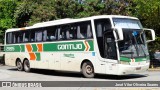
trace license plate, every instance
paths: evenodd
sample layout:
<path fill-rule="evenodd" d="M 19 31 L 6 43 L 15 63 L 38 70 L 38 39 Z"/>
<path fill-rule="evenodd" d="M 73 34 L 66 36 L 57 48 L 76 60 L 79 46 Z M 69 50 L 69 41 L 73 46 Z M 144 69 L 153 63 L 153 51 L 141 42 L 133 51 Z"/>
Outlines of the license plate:
<path fill-rule="evenodd" d="M 136 70 L 141 70 L 141 67 L 137 67 Z"/>

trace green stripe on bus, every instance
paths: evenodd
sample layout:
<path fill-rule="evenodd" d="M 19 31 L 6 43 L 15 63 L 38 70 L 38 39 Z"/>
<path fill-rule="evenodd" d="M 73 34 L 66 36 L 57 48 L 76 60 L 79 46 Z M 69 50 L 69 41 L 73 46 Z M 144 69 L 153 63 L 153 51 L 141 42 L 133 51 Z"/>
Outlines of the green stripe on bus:
<path fill-rule="evenodd" d="M 40 55 L 40 53 L 35 53 L 36 55 L 36 60 L 39 61 L 41 60 Z"/>
<path fill-rule="evenodd" d="M 35 44 L 31 44 L 32 48 L 32 52 L 37 52 L 37 45 Z"/>
<path fill-rule="evenodd" d="M 20 45 L 21 49 L 21 52 L 25 52 L 25 46 L 24 45 Z"/>
<path fill-rule="evenodd" d="M 9 46 L 5 46 L 5 50 L 3 51 L 8 52 L 21 52 L 21 48 L 20 45 L 11 45 Z"/>
<path fill-rule="evenodd" d="M 94 51 L 94 48 L 93 41 L 88 41 L 88 42 L 90 46 L 90 50 L 88 51 Z"/>
<path fill-rule="evenodd" d="M 135 62 L 138 62 L 145 61 L 149 60 L 149 56 L 145 57 L 147 58 L 143 57 L 145 58 L 135 58 Z M 120 57 L 120 61 L 122 61 L 131 62 L 131 58 L 124 57 Z"/>
<path fill-rule="evenodd" d="M 93 40 L 90 40 L 86 41 L 73 42 L 69 42 L 53 43 L 43 43 L 43 52 L 54 51 L 94 51 L 94 47 Z M 5 46 L 5 52 L 25 52 L 25 45 L 7 45 L 9 46 Z M 32 52 L 38 52 L 37 44 L 31 44 L 32 48 Z"/>
<path fill-rule="evenodd" d="M 66 43 L 59 43 L 45 44 L 43 46 L 43 50 L 46 51 L 84 51 L 85 49 L 85 44 L 84 46 L 83 42 L 68 42 Z"/>
<path fill-rule="evenodd" d="M 48 43 L 43 44 L 43 51 L 84 51 L 86 47 L 83 42 L 65 42 L 63 43 L 52 43 L 46 44 Z M 93 45 L 93 41 L 88 41 L 88 43 L 90 47 L 89 51 L 93 51 L 94 49 Z"/>
<path fill-rule="evenodd" d="M 136 62 L 145 61 L 149 60 L 149 56 L 145 57 L 147 58 L 136 58 L 135 60 Z"/>
<path fill-rule="evenodd" d="M 131 62 L 130 58 L 124 57 L 120 57 L 120 61 L 122 61 Z"/>

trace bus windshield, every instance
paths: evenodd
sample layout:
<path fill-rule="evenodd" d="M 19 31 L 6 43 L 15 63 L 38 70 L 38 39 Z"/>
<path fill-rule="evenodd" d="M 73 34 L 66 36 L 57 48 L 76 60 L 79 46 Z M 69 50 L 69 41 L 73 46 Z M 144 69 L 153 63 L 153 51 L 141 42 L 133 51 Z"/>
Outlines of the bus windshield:
<path fill-rule="evenodd" d="M 139 21 L 140 20 L 127 19 L 122 18 L 124 19 L 122 19 L 117 18 L 113 19 L 115 27 L 121 27 L 123 30 L 124 40 L 118 42 L 119 52 L 120 50 L 120 56 L 123 57 L 133 58 L 140 57 L 148 56 L 149 55 L 147 46 L 145 42 L 146 42 L 146 39 L 144 33 L 142 29 L 142 27 Z"/>
<path fill-rule="evenodd" d="M 143 56 L 147 56 L 149 55 L 146 43 L 145 44 L 145 39 L 144 34 L 142 30 L 128 29 L 123 29 L 124 39 L 124 40 L 118 42 L 119 49 L 120 53 L 120 56 L 128 57 L 133 58 Z"/>

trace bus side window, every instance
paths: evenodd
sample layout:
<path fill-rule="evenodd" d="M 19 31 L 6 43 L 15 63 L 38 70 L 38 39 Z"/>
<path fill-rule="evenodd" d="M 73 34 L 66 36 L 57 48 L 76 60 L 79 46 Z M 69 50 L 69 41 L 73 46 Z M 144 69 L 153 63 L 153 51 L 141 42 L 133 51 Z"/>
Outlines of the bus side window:
<path fill-rule="evenodd" d="M 73 25 L 70 30 L 70 39 L 77 39 L 77 27 Z"/>
<path fill-rule="evenodd" d="M 5 43 L 10 44 L 11 44 L 13 39 L 12 34 L 10 31 L 8 34 L 7 32 L 7 39 L 6 37 L 7 41 L 6 39 L 7 42 Z"/>
<path fill-rule="evenodd" d="M 47 30 L 44 30 L 43 33 L 43 41 L 46 41 L 47 39 Z"/>
<path fill-rule="evenodd" d="M 29 40 L 29 35 L 30 35 L 28 30 L 24 32 L 23 35 L 23 42 L 28 42 Z"/>
<path fill-rule="evenodd" d="M 14 32 L 13 33 L 13 37 L 14 35 L 13 39 L 13 43 L 16 43 L 14 44 L 18 43 L 22 43 L 23 41 L 23 32 L 18 32 L 20 31 L 16 32 L 18 31 Z"/>
<path fill-rule="evenodd" d="M 31 31 L 30 40 L 31 42 L 35 42 L 35 31 L 33 31 L 32 33 Z"/>
<path fill-rule="evenodd" d="M 59 39 L 62 40 L 70 39 L 70 34 L 69 30 L 70 32 L 70 27 L 67 25 L 63 25 L 65 26 L 61 26 L 60 30 L 59 34 L 60 32 L 59 37 Z"/>
<path fill-rule="evenodd" d="M 82 39 L 87 38 L 87 32 L 86 27 L 81 25 L 80 30 L 80 38 L 84 38 Z"/>
<path fill-rule="evenodd" d="M 47 36 L 46 37 L 47 41 L 53 41 L 57 39 L 56 35 L 57 37 L 56 32 L 57 32 L 56 27 L 52 27 L 54 26 L 46 28 L 47 32 Z"/>
<path fill-rule="evenodd" d="M 66 39 L 65 35 L 65 31 L 61 29 L 60 32 L 59 39 L 62 40 Z"/>
<path fill-rule="evenodd" d="M 81 38 L 80 31 L 80 26 L 77 26 L 77 38 L 80 39 Z"/>
<path fill-rule="evenodd" d="M 77 35 L 76 31 L 77 31 L 75 26 L 73 25 L 75 24 L 69 24 L 67 25 L 65 31 L 66 29 L 66 39 L 70 39 L 68 40 L 72 39 L 76 39 L 76 35 Z"/>
<path fill-rule="evenodd" d="M 36 31 L 35 35 L 36 37 L 36 41 L 38 42 L 42 41 L 42 31 Z"/>
<path fill-rule="evenodd" d="M 70 36 L 70 30 L 66 30 L 66 39 L 71 39 Z"/>
<path fill-rule="evenodd" d="M 57 28 L 58 34 L 57 32 L 58 36 L 57 37 L 59 41 L 62 37 L 62 35 L 60 33 L 61 29 L 59 28 Z"/>
<path fill-rule="evenodd" d="M 91 23 L 88 21 L 84 21 L 86 22 L 82 22 L 78 24 L 77 29 L 77 38 L 80 39 L 93 38 L 92 30 L 91 27 Z"/>
<path fill-rule="evenodd" d="M 93 38 L 92 29 L 91 31 L 91 27 L 88 23 L 87 28 L 87 38 Z"/>
<path fill-rule="evenodd" d="M 16 41 L 15 33 L 13 32 L 12 31 L 13 40 L 12 38 L 12 43 L 15 43 Z"/>

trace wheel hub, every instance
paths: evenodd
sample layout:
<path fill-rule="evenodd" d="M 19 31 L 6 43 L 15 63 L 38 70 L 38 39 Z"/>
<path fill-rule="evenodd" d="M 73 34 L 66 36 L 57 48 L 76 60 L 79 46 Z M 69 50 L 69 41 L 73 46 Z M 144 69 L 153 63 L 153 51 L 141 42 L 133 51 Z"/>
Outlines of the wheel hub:
<path fill-rule="evenodd" d="M 20 62 L 18 62 L 17 65 L 17 66 L 20 70 L 21 67 Z"/>
<path fill-rule="evenodd" d="M 86 68 L 86 73 L 91 74 L 93 71 L 91 66 L 89 65 L 87 65 Z"/>

